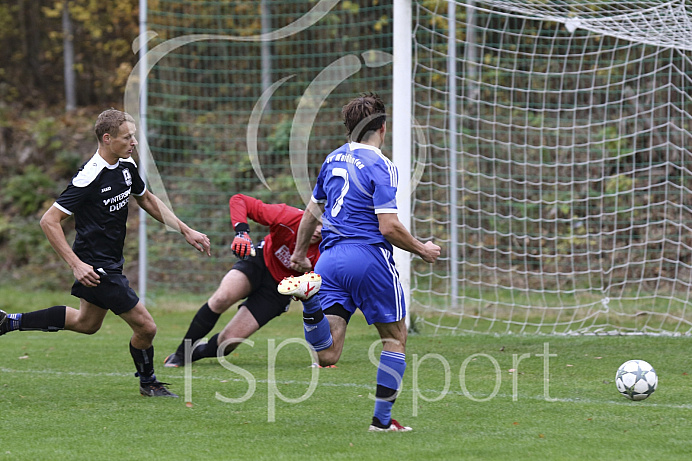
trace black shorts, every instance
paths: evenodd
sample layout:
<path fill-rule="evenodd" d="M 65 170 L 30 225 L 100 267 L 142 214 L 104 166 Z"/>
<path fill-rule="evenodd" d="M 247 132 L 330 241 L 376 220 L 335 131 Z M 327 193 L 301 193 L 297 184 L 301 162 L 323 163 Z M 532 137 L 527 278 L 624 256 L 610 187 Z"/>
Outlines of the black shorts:
<path fill-rule="evenodd" d="M 256 249 L 256 255 L 245 260 L 240 260 L 234 264 L 233 269 L 237 270 L 245 274 L 251 285 L 251 293 L 240 305 L 244 305 L 254 317 L 261 327 L 274 318 L 288 311 L 291 300 L 290 296 L 279 294 L 277 290 L 278 284 L 269 271 L 265 264 L 263 254 L 263 246 L 261 243 Z"/>
<path fill-rule="evenodd" d="M 87 287 L 76 280 L 72 287 L 71 294 L 76 297 L 82 299 L 99 307 L 104 309 L 111 310 L 115 315 L 120 315 L 133 309 L 139 301 L 139 298 L 133 289 L 129 286 L 129 282 L 123 274 L 119 273 L 110 273 L 106 275 L 100 275 L 100 283 L 95 287 Z"/>
<path fill-rule="evenodd" d="M 342 305 L 337 303 L 329 307 L 330 308 L 323 309 L 323 315 L 332 315 L 337 316 L 343 318 L 346 322 L 348 324 L 352 315 L 352 313 L 345 309 Z"/>

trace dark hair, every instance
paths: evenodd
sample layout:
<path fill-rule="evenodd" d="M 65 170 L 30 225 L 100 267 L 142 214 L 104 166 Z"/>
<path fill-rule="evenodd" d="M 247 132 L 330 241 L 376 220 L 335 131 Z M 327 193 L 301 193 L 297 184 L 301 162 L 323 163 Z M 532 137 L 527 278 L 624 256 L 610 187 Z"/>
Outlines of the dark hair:
<path fill-rule="evenodd" d="M 99 142 L 102 142 L 103 135 L 107 133 L 114 137 L 118 134 L 121 125 L 126 122 L 130 122 L 134 123 L 133 117 L 127 113 L 112 108 L 104 111 L 98 116 L 94 127 L 94 131 Z"/>
<path fill-rule="evenodd" d="M 342 108 L 342 114 L 349 138 L 354 141 L 359 142 L 372 132 L 380 129 L 386 120 L 385 106 L 383 101 L 376 93 L 364 93 L 352 100 Z"/>

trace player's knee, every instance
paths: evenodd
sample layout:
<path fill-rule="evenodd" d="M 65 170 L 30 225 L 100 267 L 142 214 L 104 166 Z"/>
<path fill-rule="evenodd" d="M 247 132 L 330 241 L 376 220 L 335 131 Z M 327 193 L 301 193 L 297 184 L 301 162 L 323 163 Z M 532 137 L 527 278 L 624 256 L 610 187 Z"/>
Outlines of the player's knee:
<path fill-rule="evenodd" d="M 337 351 L 331 348 L 329 348 L 318 352 L 318 361 L 320 366 L 324 367 L 334 365 L 337 363 L 340 357 L 340 351 Z"/>
<path fill-rule="evenodd" d="M 101 326 L 100 322 L 99 324 L 82 324 L 78 326 L 76 330 L 80 333 L 88 335 L 92 335 L 99 331 Z"/>
<path fill-rule="evenodd" d="M 223 349 L 223 355 L 228 355 L 237 348 L 240 343 L 241 339 L 239 338 L 235 338 L 230 336 L 224 335 L 224 331 L 219 335 L 218 340 L 217 349 Z"/>
<path fill-rule="evenodd" d="M 329 357 L 320 357 L 319 360 L 319 364 L 321 367 L 325 367 L 334 365 L 339 361 Z"/>
<path fill-rule="evenodd" d="M 74 324 L 69 327 L 65 328 L 82 334 L 88 335 L 92 335 L 99 331 L 103 321 L 93 321 L 92 319 L 86 318 L 83 316 Z"/>
<path fill-rule="evenodd" d="M 148 322 L 148 323 L 136 329 L 134 333 L 142 340 L 148 342 L 152 342 L 157 332 L 157 328 L 155 322 Z"/>
<path fill-rule="evenodd" d="M 152 340 L 153 340 L 156 335 L 157 331 L 157 327 L 155 323 L 152 322 L 152 323 L 148 325 L 145 329 L 145 335 Z"/>
<path fill-rule="evenodd" d="M 222 314 L 228 310 L 232 304 L 234 304 L 237 300 L 233 299 L 232 297 L 228 296 L 223 293 L 215 293 L 208 301 L 207 303 L 211 311 L 217 314 Z"/>
<path fill-rule="evenodd" d="M 226 345 L 226 346 L 223 350 L 223 355 L 226 356 L 230 354 L 232 352 L 237 348 L 239 343 L 233 343 Z M 217 349 L 217 353 L 218 355 L 218 351 Z"/>

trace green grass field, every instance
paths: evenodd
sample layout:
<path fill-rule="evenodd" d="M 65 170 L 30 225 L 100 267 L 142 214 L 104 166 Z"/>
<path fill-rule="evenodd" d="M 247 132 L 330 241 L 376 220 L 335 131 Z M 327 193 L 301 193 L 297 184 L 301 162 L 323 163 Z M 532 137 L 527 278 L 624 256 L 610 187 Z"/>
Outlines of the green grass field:
<path fill-rule="evenodd" d="M 394 417 L 415 429 L 409 433 L 367 433 L 374 403 L 368 398 L 375 388 L 375 365 L 368 359 L 368 350 L 377 340 L 376 332 L 358 316 L 352 320 L 342 358 L 336 369 L 311 369 L 307 349 L 298 343 L 283 341 L 303 338 L 298 305 L 253 336 L 254 346 L 243 345 L 228 357 L 226 367 L 211 358 L 194 364 L 186 380 L 186 370 L 162 368 L 163 357 L 174 349 L 203 298 L 171 298 L 170 302 L 160 297 L 150 308 L 160 330 L 155 341 L 158 379 L 172 384 L 171 388 L 181 399 L 156 399 L 140 397 L 128 348 L 129 330 L 124 322 L 109 314 L 101 330 L 91 337 L 71 333 L 14 332 L 0 338 L 0 415 L 0 459 L 349 459 L 448 460 L 471 459 L 687 459 L 692 451 L 692 391 L 692 364 L 689 338 L 627 336 L 607 337 L 492 336 L 488 335 L 446 336 L 411 335 L 409 339 L 404 387 L 394 407 Z M 659 373 L 659 389 L 646 401 L 632 402 L 619 395 L 613 382 L 618 365 L 634 357 L 649 361 Z M 13 313 L 73 301 L 67 293 L 28 293 L 9 288 L 0 289 L 0 308 Z M 315 390 L 309 394 L 313 371 L 318 373 Z M 186 388 L 193 406 L 186 406 Z M 221 317 L 224 324 L 230 317 L 230 312 Z"/>

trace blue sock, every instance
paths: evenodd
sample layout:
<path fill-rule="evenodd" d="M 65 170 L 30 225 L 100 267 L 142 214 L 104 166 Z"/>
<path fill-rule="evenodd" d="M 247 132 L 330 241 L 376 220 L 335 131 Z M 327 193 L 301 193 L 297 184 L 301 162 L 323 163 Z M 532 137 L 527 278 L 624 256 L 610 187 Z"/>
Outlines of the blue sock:
<path fill-rule="evenodd" d="M 8 323 L 8 327 L 9 331 L 11 331 L 18 330 L 20 327 L 22 315 L 21 313 L 16 313 L 14 314 L 8 314 L 6 320 Z"/>
<path fill-rule="evenodd" d="M 316 351 L 327 349 L 332 345 L 333 341 L 328 320 L 322 315 L 320 320 L 315 324 L 308 323 L 304 321 L 304 332 L 306 341 L 313 346 Z"/>
<path fill-rule="evenodd" d="M 380 358 L 380 362 L 377 374 L 377 385 L 374 415 L 382 424 L 387 425 L 391 422 L 391 410 L 397 395 L 406 367 L 405 354 L 396 352 L 382 351 Z"/>
<path fill-rule="evenodd" d="M 305 313 L 312 314 L 316 312 L 321 309 L 321 303 L 320 305 L 319 295 L 315 295 L 307 300 L 303 301 L 303 312 Z"/>
<path fill-rule="evenodd" d="M 323 313 L 319 299 L 319 295 L 316 295 L 311 298 L 303 302 L 303 310 L 304 332 L 306 341 L 313 346 L 316 351 L 327 349 L 331 346 L 333 341 L 329 323 Z"/>

